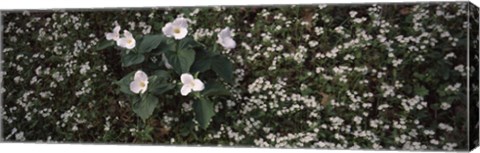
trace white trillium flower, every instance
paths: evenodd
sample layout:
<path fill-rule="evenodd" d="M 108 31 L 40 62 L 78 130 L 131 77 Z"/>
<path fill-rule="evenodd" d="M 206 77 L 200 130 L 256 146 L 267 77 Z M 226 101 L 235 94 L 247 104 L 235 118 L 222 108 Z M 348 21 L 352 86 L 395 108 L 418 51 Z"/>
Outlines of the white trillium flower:
<path fill-rule="evenodd" d="M 231 35 L 231 31 L 230 28 L 227 27 L 220 31 L 220 32 L 217 36 L 218 38 L 217 43 L 221 44 L 224 48 L 228 49 L 232 49 L 235 48 L 236 44 L 236 43 L 233 39 Z"/>
<path fill-rule="evenodd" d="M 189 20 L 182 17 L 180 17 L 171 22 L 167 23 L 162 29 L 163 32 L 166 37 L 173 37 L 178 40 L 181 39 L 182 39 L 186 36 L 188 32 L 187 27 L 188 29 L 188 22 Z"/>
<path fill-rule="evenodd" d="M 117 45 L 121 47 L 129 49 L 133 49 L 134 48 L 136 44 L 136 40 L 134 39 L 132 34 L 129 31 L 125 30 L 124 31 L 124 37 L 121 38 L 117 41 Z"/>
<path fill-rule="evenodd" d="M 134 78 L 134 79 L 130 84 L 130 90 L 135 93 L 138 94 L 138 93 L 142 94 L 147 90 L 148 84 L 148 78 L 147 74 L 140 70 L 139 70 L 135 73 Z"/>
<path fill-rule="evenodd" d="M 109 33 L 105 33 L 105 35 L 107 40 L 111 40 L 118 41 L 120 38 L 120 32 L 121 28 L 118 24 L 113 30 L 113 32 Z"/>
<path fill-rule="evenodd" d="M 180 78 L 183 85 L 181 89 L 181 94 L 184 96 L 188 95 L 190 92 L 195 91 L 201 91 L 204 89 L 204 85 L 202 81 L 198 79 L 194 79 L 194 78 L 191 74 L 187 73 L 183 73 Z"/>

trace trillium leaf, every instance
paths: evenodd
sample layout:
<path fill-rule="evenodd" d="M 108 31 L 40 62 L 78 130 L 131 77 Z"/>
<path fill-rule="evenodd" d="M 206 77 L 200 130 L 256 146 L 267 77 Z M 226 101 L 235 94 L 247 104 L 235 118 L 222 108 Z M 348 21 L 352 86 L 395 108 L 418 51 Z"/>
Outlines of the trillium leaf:
<path fill-rule="evenodd" d="M 212 59 L 212 61 L 211 66 L 212 70 L 216 72 L 218 76 L 222 77 L 225 81 L 231 84 L 233 84 L 234 81 L 233 76 L 233 65 L 227 57 L 220 55 L 215 55 Z"/>
<path fill-rule="evenodd" d="M 158 104 L 158 98 L 150 94 L 142 95 L 145 96 L 141 98 L 141 100 L 134 102 L 133 106 L 132 108 L 135 113 L 144 121 L 150 117 L 153 113 L 154 110 Z"/>
<path fill-rule="evenodd" d="M 148 36 L 144 36 L 139 46 L 139 52 L 141 53 L 145 53 L 149 52 L 154 49 L 158 47 L 160 43 L 162 43 L 165 39 L 166 38 L 162 35 L 146 35 Z"/>
<path fill-rule="evenodd" d="M 175 45 L 174 45 L 170 42 L 167 40 L 169 39 L 165 40 L 161 42 L 160 43 L 156 48 L 151 51 L 152 54 L 155 55 L 160 55 L 165 52 L 170 51 L 174 51 L 175 49 Z"/>
<path fill-rule="evenodd" d="M 167 81 L 170 77 L 170 73 L 168 71 L 162 70 L 156 70 L 158 71 L 154 71 L 151 75 L 154 75 L 159 77 L 163 80 L 161 81 Z"/>
<path fill-rule="evenodd" d="M 163 84 L 159 84 L 159 85 L 152 88 L 151 91 L 154 94 L 158 96 L 160 96 L 164 93 L 173 89 L 175 86 L 174 84 L 164 83 Z"/>
<path fill-rule="evenodd" d="M 215 114 L 214 110 L 214 106 L 212 102 L 206 99 L 202 98 L 200 100 L 196 100 L 193 104 L 193 106 L 195 113 L 195 118 L 198 122 L 201 128 L 205 129 L 209 126 L 211 119 L 214 115 Z"/>
<path fill-rule="evenodd" d="M 216 82 L 210 81 L 205 84 L 205 88 L 202 92 L 202 95 L 207 96 L 219 96 L 230 95 L 230 93 L 225 87 L 223 84 Z"/>
<path fill-rule="evenodd" d="M 193 73 L 200 72 L 204 72 L 210 69 L 211 69 L 211 65 L 212 61 L 211 62 L 212 54 L 206 51 L 200 50 L 201 51 L 197 51 L 196 54 L 195 61 L 191 68 L 191 72 Z"/>
<path fill-rule="evenodd" d="M 133 65 L 142 63 L 145 59 L 145 56 L 143 54 L 133 53 L 128 53 L 130 54 L 123 55 L 121 61 L 122 59 L 122 65 L 123 67 L 127 67 Z"/>
<path fill-rule="evenodd" d="M 130 95 L 134 95 L 135 94 L 131 91 L 129 86 L 132 81 L 133 81 L 133 77 L 135 72 L 132 72 L 130 73 L 125 76 L 120 80 L 115 83 L 120 87 L 120 91 L 126 94 Z"/>
<path fill-rule="evenodd" d="M 172 51 L 165 52 L 165 55 L 175 71 L 179 74 L 181 74 L 189 72 L 190 68 L 194 62 L 195 58 L 195 51 L 191 49 L 180 49 L 176 52 Z"/>
<path fill-rule="evenodd" d="M 105 49 L 114 45 L 115 43 L 114 41 L 104 40 L 100 42 L 97 46 L 95 50 L 97 51 Z"/>
<path fill-rule="evenodd" d="M 169 73 L 166 71 L 162 70 L 158 70 L 154 72 L 153 72 L 149 79 L 148 91 L 151 93 L 152 93 L 157 96 L 161 96 L 164 93 L 174 88 L 176 86 L 173 84 L 171 84 L 167 82 L 167 81 L 169 77 Z"/>
<path fill-rule="evenodd" d="M 196 41 L 191 37 L 186 37 L 182 39 L 179 43 L 179 48 L 184 48 L 182 49 L 191 48 L 195 48 L 200 47 L 203 45 L 201 44 Z"/>

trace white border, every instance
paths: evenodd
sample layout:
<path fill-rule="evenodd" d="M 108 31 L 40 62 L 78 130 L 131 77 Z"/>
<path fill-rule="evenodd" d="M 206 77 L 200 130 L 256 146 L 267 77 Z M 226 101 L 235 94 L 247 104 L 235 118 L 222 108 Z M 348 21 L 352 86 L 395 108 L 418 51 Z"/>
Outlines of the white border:
<path fill-rule="evenodd" d="M 453 0 L 391 0 L 387 1 L 373 0 L 341 0 L 324 2 L 320 0 L 231 0 L 167 0 L 1 0 L 0 5 L 0 10 L 35 10 L 58 9 L 84 9 L 117 8 L 130 8 L 153 7 L 178 6 L 205 6 L 220 5 L 227 6 L 250 5 L 270 5 L 275 4 L 279 5 L 290 4 L 314 4 L 327 3 L 331 4 L 370 3 L 402 3 L 425 2 L 444 2 Z M 46 152 L 50 153 L 61 152 L 77 152 L 81 153 L 90 152 L 105 152 L 126 153 L 169 152 L 209 152 L 213 153 L 217 152 L 240 153 L 250 152 L 255 153 L 292 153 L 325 152 L 347 153 L 360 152 L 381 152 L 385 153 L 398 152 L 409 152 L 407 151 L 374 151 L 352 150 L 329 150 L 307 149 L 271 149 L 249 148 L 210 147 L 189 147 L 167 146 L 121 145 L 68 144 L 46 144 L 24 143 L 0 143 L 0 152 L 10 153 L 11 152 Z M 480 149 L 478 149 L 472 152 L 480 152 Z M 480 6 L 477 2 L 473 2 L 475 5 Z M 1 125 L 1 117 L 0 119 L 0 127 Z M 2 39 L 0 34 L 0 40 Z M 0 47 L 1 50 L 1 42 Z"/>
<path fill-rule="evenodd" d="M 197 1 L 191 0 L 124 0 L 1 0 L 0 5 L 0 10 L 14 10 L 37 9 L 43 10 L 44 9 L 80 9 L 103 8 L 139 8 L 144 7 L 167 6 L 201 6 L 222 5 L 226 6 L 249 5 L 270 5 L 274 4 L 278 5 L 291 4 L 317 4 L 321 3 L 338 4 L 363 3 L 402 3 L 425 2 L 440 2 L 455 1 L 464 2 L 467 0 L 390 0 L 386 1 L 378 0 L 339 0 L 333 1 L 311 0 L 201 0 Z"/>

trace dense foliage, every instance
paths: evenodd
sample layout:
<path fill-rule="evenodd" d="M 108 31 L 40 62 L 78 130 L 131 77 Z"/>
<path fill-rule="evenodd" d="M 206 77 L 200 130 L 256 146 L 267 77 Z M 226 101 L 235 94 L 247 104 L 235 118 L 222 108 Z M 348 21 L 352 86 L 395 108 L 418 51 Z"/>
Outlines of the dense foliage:
<path fill-rule="evenodd" d="M 350 149 L 364 149 L 463 150 L 467 148 L 467 122 L 466 83 L 469 69 L 467 62 L 468 3 L 447 3 L 343 5 L 217 7 L 126 10 L 2 12 L 4 23 L 3 40 L 3 138 L 8 141 L 141 143 L 221 145 L 272 147 L 300 147 Z M 190 19 L 185 38 L 167 37 L 163 29 L 169 23 L 181 17 Z M 127 46 L 127 40 L 118 46 L 113 40 L 106 40 L 106 34 L 119 25 L 130 32 L 135 40 L 135 47 Z M 183 73 L 191 74 L 193 80 L 198 79 L 205 84 L 205 89 L 191 92 L 187 97 L 180 92 L 185 84 L 180 78 Z M 226 27 L 230 27 L 237 47 L 230 49 L 219 45 L 217 35 Z M 139 70 L 149 77 L 134 77 Z M 195 97 L 199 94 L 210 95 L 207 99 Z M 138 83 L 138 88 L 129 88 L 132 82 Z"/>

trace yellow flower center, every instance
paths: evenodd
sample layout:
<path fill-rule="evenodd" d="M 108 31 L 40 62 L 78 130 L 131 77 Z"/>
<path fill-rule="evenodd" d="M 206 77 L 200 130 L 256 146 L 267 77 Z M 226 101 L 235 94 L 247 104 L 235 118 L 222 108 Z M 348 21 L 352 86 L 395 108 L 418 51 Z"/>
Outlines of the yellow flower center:
<path fill-rule="evenodd" d="M 147 85 L 143 82 L 140 82 L 140 85 L 142 88 L 146 86 Z"/>
<path fill-rule="evenodd" d="M 134 43 L 133 42 L 133 40 L 132 39 L 128 39 L 127 43 L 130 44 Z"/>
<path fill-rule="evenodd" d="M 180 29 L 178 28 L 174 28 L 173 32 L 177 34 L 181 33 L 180 32 Z"/>

